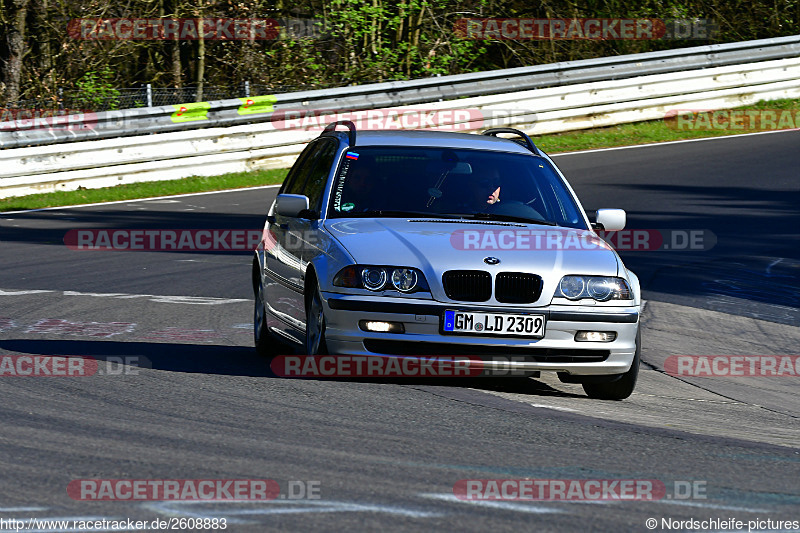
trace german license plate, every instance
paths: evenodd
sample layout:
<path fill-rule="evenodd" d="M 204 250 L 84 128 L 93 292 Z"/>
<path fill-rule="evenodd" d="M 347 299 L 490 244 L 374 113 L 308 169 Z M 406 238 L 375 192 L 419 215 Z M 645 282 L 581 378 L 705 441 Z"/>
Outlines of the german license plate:
<path fill-rule="evenodd" d="M 447 334 L 471 334 L 526 337 L 531 338 L 542 338 L 545 333 L 545 316 L 535 314 L 510 314 L 469 312 L 450 310 L 445 310 L 443 320 L 443 332 Z"/>

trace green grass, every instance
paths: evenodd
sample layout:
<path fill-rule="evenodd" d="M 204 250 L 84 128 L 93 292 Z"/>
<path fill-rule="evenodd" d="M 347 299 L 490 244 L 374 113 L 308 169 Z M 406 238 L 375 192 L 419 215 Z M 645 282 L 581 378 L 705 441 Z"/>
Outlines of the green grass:
<path fill-rule="evenodd" d="M 759 130 L 735 129 L 714 129 L 678 130 L 674 121 L 670 123 L 664 120 L 624 124 L 608 127 L 538 136 L 532 136 L 532 140 L 547 153 L 555 153 L 600 148 L 644 144 L 679 140 L 725 136 L 751 132 Z M 800 111 L 800 99 L 789 99 L 788 100 L 762 101 L 750 106 L 745 106 L 735 109 L 767 109 Z M 796 125 L 800 128 L 800 119 Z"/>
<path fill-rule="evenodd" d="M 75 191 L 47 193 L 0 199 L 0 212 L 8 211 L 104 202 L 230 189 L 281 183 L 289 169 L 276 169 L 226 174 L 221 176 L 205 177 L 193 177 L 176 180 L 149 182 L 96 189 L 84 189 Z M 657 120 L 608 127 L 532 137 L 535 143 L 549 153 L 555 153 L 591 149 L 731 135 L 753 131 L 744 129 L 718 129 L 680 130 L 666 120 Z M 800 111 L 800 99 L 762 101 L 750 106 L 745 106 L 736 109 L 768 109 Z"/>
<path fill-rule="evenodd" d="M 289 169 L 271 169 L 225 174 L 220 176 L 202 177 L 190 177 L 177 180 L 169 180 L 137 183 L 93 189 L 84 189 L 73 191 L 61 191 L 0 199 L 0 212 L 51 207 L 115 201 L 231 189 L 276 184 L 280 185 Z"/>

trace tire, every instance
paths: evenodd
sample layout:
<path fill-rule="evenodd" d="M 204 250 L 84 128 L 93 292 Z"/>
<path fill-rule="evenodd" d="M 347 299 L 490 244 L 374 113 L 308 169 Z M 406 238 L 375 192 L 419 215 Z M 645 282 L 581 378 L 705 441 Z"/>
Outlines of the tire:
<path fill-rule="evenodd" d="M 305 347 L 307 355 L 324 355 L 328 353 L 325 338 L 325 329 L 326 325 L 322 300 L 319 288 L 315 280 L 311 280 L 314 284 L 314 290 L 306 300 L 306 334 Z"/>
<path fill-rule="evenodd" d="M 585 392 L 590 398 L 604 400 L 622 400 L 629 397 L 632 393 L 635 387 L 637 380 L 641 356 L 641 334 L 639 329 L 636 336 L 636 346 L 634 359 L 629 370 L 611 381 L 603 383 L 583 383 L 582 386 Z"/>
<path fill-rule="evenodd" d="M 261 281 L 259 280 L 256 285 L 256 290 L 254 308 L 254 343 L 257 353 L 263 357 L 272 358 L 275 354 L 275 343 L 267 325 L 266 315 L 267 311 L 263 301 L 263 290 Z"/>

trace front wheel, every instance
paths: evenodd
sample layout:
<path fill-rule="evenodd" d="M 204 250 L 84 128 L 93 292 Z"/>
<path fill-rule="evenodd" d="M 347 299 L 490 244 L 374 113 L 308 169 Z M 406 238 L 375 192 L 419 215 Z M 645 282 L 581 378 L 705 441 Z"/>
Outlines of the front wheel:
<path fill-rule="evenodd" d="M 266 312 L 266 308 L 263 301 L 263 290 L 261 282 L 259 281 L 256 289 L 254 309 L 254 342 L 257 353 L 262 356 L 271 358 L 274 354 L 274 344 L 267 325 Z"/>
<path fill-rule="evenodd" d="M 321 295 L 318 286 L 307 300 L 306 307 L 306 343 L 305 341 L 306 354 L 311 355 L 322 355 L 327 354 L 327 347 L 325 339 L 325 318 Z"/>
<path fill-rule="evenodd" d="M 636 336 L 636 346 L 634 359 L 629 370 L 621 375 L 616 379 L 612 381 L 603 383 L 583 383 L 582 386 L 587 395 L 591 398 L 605 400 L 621 400 L 629 397 L 632 393 L 635 387 L 637 380 L 641 355 L 641 334 L 639 329 Z"/>

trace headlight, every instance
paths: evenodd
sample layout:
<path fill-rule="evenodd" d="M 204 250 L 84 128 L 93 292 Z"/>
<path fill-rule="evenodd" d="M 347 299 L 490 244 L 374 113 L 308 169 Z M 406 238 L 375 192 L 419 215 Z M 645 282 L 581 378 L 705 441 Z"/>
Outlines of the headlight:
<path fill-rule="evenodd" d="M 375 267 L 367 267 L 362 270 L 362 275 L 361 275 L 364 286 L 368 289 L 374 291 L 379 291 L 385 286 L 387 278 L 386 272 L 383 268 Z"/>
<path fill-rule="evenodd" d="M 619 300 L 628 300 L 632 299 L 632 295 L 629 285 L 624 279 L 615 277 L 585 276 L 568 275 L 563 277 L 558 287 L 557 297 L 563 297 L 573 300 L 578 300 L 584 298 L 591 298 L 598 301 Z"/>
<path fill-rule="evenodd" d="M 334 286 L 350 288 L 365 289 L 376 292 L 384 290 L 394 290 L 404 293 L 431 292 L 422 272 L 417 269 L 408 267 L 361 265 L 350 265 L 341 269 L 334 277 L 333 282 Z"/>
<path fill-rule="evenodd" d="M 562 295 L 570 299 L 579 299 L 584 292 L 585 288 L 585 282 L 583 277 L 579 276 L 566 276 L 560 281 L 559 288 Z"/>
<path fill-rule="evenodd" d="M 611 283 L 608 279 L 594 277 L 589 279 L 586 289 L 589 296 L 599 301 L 604 301 L 610 298 L 614 289 L 613 283 Z"/>
<path fill-rule="evenodd" d="M 399 268 L 393 270 L 391 278 L 392 284 L 398 291 L 405 292 L 410 292 L 416 287 L 418 278 L 416 273 L 414 270 L 406 268 Z"/>

